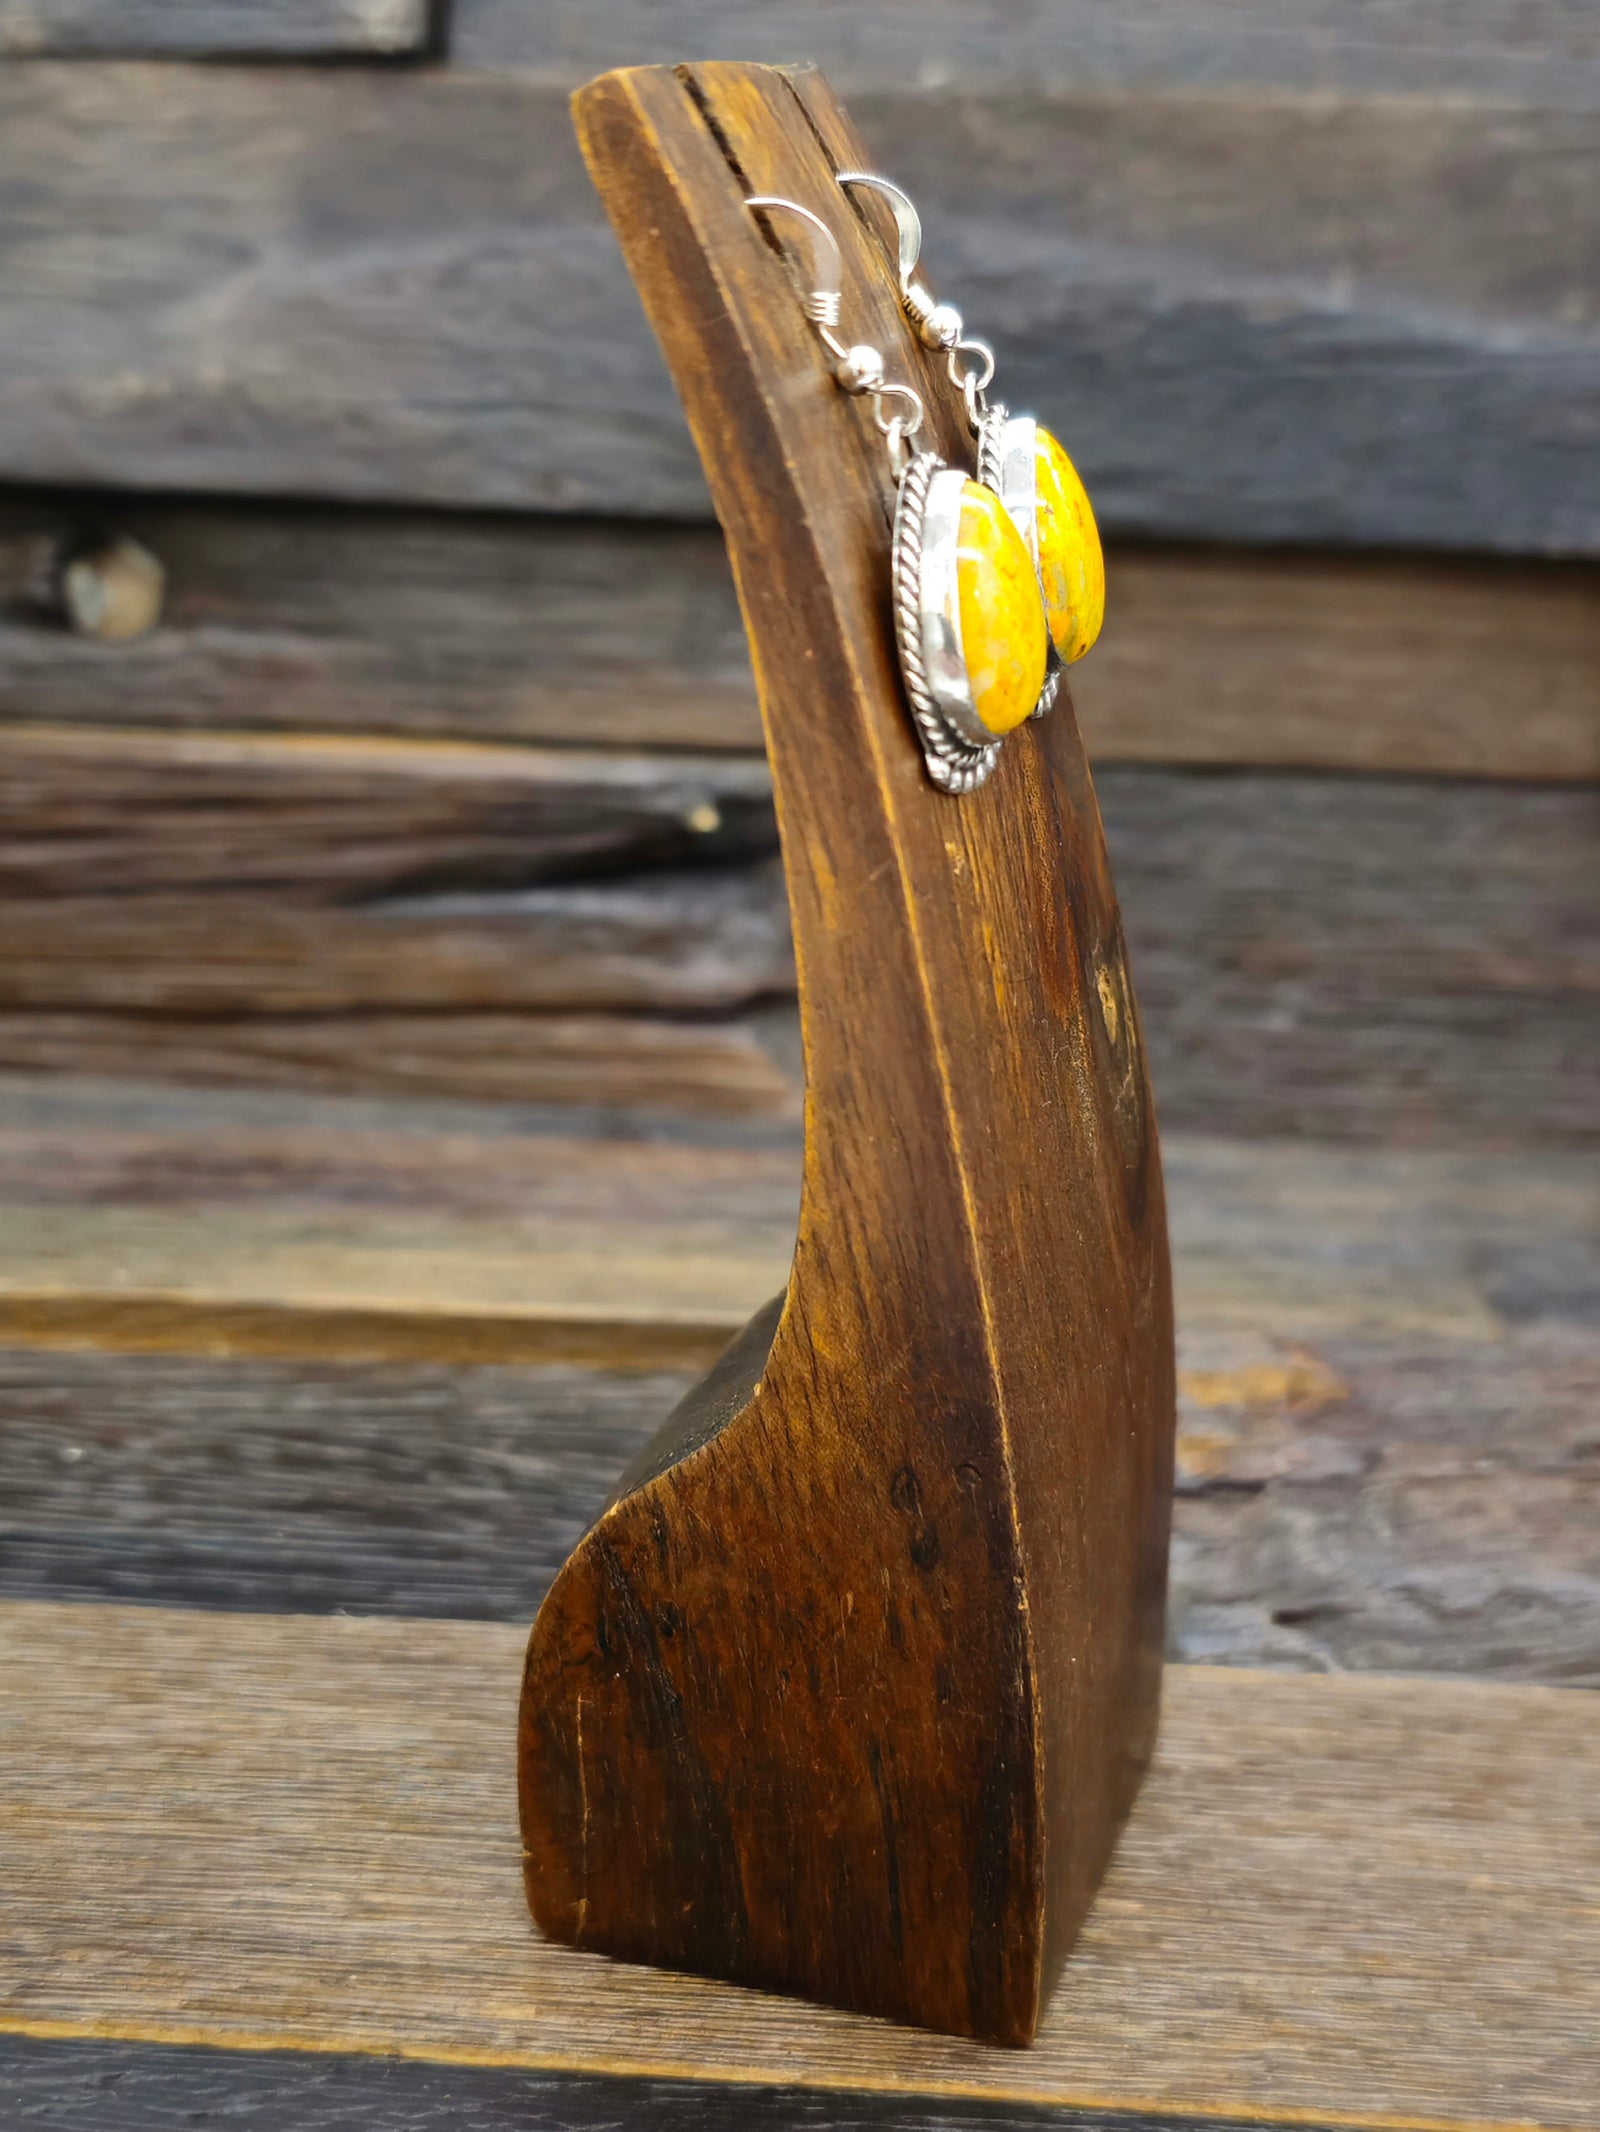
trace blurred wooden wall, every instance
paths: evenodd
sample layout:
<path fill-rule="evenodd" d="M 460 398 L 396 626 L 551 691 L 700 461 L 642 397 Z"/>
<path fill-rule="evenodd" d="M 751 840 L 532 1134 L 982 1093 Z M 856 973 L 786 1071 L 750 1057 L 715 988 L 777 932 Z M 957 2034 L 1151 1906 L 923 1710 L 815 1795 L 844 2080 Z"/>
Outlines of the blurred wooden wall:
<path fill-rule="evenodd" d="M 1600 873 L 1600 4 L 1575 0 L 0 0 L 0 1646 L 7 1685 L 0 1841 L 0 2090 L 25 2119 L 138 2131 L 182 2122 L 642 2124 L 1020 2125 L 1593 2124 L 1593 1699 L 1547 1689 L 1600 1684 Z M 1179 1432 L 1170 1652 L 1208 1665 L 1475 1676 L 1466 1682 L 1173 1674 L 1161 1757 L 1062 2019 L 1018 2071 L 625 1969 L 568 1968 L 526 1932 L 505 1761 L 521 1633 L 563 1557 L 688 1384 L 783 1279 L 793 1245 L 801 1092 L 787 912 L 744 640 L 692 448 L 570 136 L 567 92 L 617 62 L 811 55 L 842 86 L 879 158 L 924 205 L 930 274 L 1003 349 L 1007 393 L 1048 419 L 1082 460 L 1112 540 L 1108 633 L 1074 680 L 1114 854 L 1162 1119 L 1179 1309 Z"/>
<path fill-rule="evenodd" d="M 1111 621 L 1077 685 L 1117 864 L 1166 1123 L 1218 1132 L 1510 1146 L 1593 1140 L 1597 973 L 1593 793 L 1600 747 L 1600 15 L 1580 0 L 1464 0 L 1446 16 L 1391 0 L 1075 0 L 835 8 L 706 0 L 454 0 L 0 0 L 0 1066 L 793 1116 L 798 1092 L 783 898 L 743 640 L 691 444 L 570 137 L 567 92 L 606 64 L 697 55 L 815 57 L 843 87 L 881 162 L 920 197 L 932 275 L 1001 346 L 1007 396 L 1044 414 L 1081 458 L 1113 543 Z"/>

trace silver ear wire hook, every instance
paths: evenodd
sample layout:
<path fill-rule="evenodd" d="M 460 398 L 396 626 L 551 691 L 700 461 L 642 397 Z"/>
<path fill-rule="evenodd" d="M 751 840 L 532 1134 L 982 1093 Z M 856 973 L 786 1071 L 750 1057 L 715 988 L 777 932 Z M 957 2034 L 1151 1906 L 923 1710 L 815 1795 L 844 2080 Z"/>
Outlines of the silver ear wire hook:
<path fill-rule="evenodd" d="M 857 186 L 878 191 L 888 200 L 895 219 L 898 241 L 898 270 L 902 296 L 907 291 L 919 262 L 922 240 L 920 216 L 908 195 L 892 181 L 879 173 L 852 171 L 838 173 L 838 184 L 847 191 Z"/>
<path fill-rule="evenodd" d="M 955 306 L 936 301 L 927 287 L 914 278 L 920 259 L 922 229 L 919 213 L 905 191 L 881 173 L 852 171 L 838 173 L 838 183 L 847 193 L 857 186 L 877 191 L 889 202 L 897 230 L 898 278 L 901 303 L 925 347 L 946 354 L 948 374 L 962 394 L 969 424 L 976 431 L 985 408 L 985 393 L 996 369 L 993 351 L 985 341 L 965 336 L 962 315 Z"/>
<path fill-rule="evenodd" d="M 871 395 L 876 426 L 887 441 L 891 462 L 898 476 L 910 452 L 910 440 L 920 430 L 925 413 L 921 396 L 908 384 L 886 382 L 883 356 L 867 343 L 847 347 L 835 330 L 840 321 L 843 262 L 837 239 L 823 218 L 801 204 L 780 196 L 750 196 L 744 204 L 753 211 L 783 210 L 800 217 L 808 226 L 814 239 L 809 268 L 809 283 L 801 298 L 802 311 L 833 359 L 833 375 L 838 386 L 852 396 Z M 886 413 L 886 403 L 900 403 L 906 411 L 899 414 Z"/>
<path fill-rule="evenodd" d="M 810 263 L 810 283 L 802 299 L 802 309 L 831 352 L 840 358 L 847 352 L 831 330 L 839 324 L 843 268 L 841 250 L 832 231 L 820 216 L 797 202 L 778 196 L 751 196 L 745 203 L 750 210 L 782 210 L 802 218 L 820 244 L 814 244 Z"/>
<path fill-rule="evenodd" d="M 844 260 L 838 239 L 822 218 L 796 200 L 760 194 L 745 201 L 756 214 L 784 211 L 800 218 L 808 231 L 802 309 L 828 353 L 834 382 L 845 393 L 870 399 L 874 424 L 884 438 L 896 488 L 891 543 L 891 594 L 896 650 L 911 716 L 932 783 L 953 795 L 973 791 L 989 777 L 1000 752 L 1003 727 L 986 724 L 961 637 L 962 517 L 971 483 L 963 472 L 914 442 L 926 419 L 923 396 L 908 382 L 886 379 L 883 354 L 869 345 L 846 347 L 839 335 Z M 886 180 L 855 173 L 841 181 L 877 184 L 898 202 L 902 304 L 913 318 L 914 273 L 920 241 L 920 224 L 908 198 Z M 988 374 L 964 364 L 958 316 L 953 339 L 928 343 L 948 348 L 951 376 L 963 384 L 969 412 Z M 1046 626 L 1042 605 L 1037 620 L 1042 645 Z"/>

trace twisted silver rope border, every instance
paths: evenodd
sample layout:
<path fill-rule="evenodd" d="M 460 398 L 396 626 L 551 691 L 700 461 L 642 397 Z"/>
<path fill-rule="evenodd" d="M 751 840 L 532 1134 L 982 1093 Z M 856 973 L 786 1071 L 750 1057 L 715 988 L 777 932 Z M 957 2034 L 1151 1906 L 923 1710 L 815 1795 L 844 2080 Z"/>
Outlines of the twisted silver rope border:
<path fill-rule="evenodd" d="M 1001 472 L 1001 453 L 1000 438 L 1009 415 L 1006 407 L 997 402 L 981 416 L 977 432 L 977 481 L 999 494 Z"/>
<path fill-rule="evenodd" d="M 1000 754 L 1000 742 L 979 746 L 965 740 L 939 711 L 928 688 L 921 638 L 921 582 L 924 519 L 930 482 L 945 463 L 934 453 L 920 453 L 911 460 L 901 478 L 897 492 L 892 541 L 892 593 L 896 643 L 906 696 L 931 780 L 943 790 L 960 796 L 979 788 L 991 774 Z"/>

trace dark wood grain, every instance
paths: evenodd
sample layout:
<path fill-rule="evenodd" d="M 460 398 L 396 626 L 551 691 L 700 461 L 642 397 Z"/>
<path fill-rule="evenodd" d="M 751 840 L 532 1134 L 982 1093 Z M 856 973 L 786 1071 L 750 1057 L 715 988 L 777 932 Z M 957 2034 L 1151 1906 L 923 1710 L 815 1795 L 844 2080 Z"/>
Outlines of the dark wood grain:
<path fill-rule="evenodd" d="M 768 777 L 757 763 L 728 756 L 666 757 L 321 735 L 278 736 L 15 725 L 0 728 L 0 894 L 14 898 L 101 892 L 125 896 L 249 892 L 348 905 L 388 897 L 484 890 L 688 858 L 697 863 L 771 852 L 774 838 Z"/>
<path fill-rule="evenodd" d="M 0 1065 L 34 1071 L 116 1073 L 206 1087 L 466 1097 L 486 1101 L 634 1112 L 771 1121 L 799 1118 L 802 1103 L 796 1019 L 792 1005 L 716 1019 L 633 1013 L 481 1012 L 432 1005 L 412 1012 L 364 1008 L 348 1012 L 198 1017 L 31 1009 L 0 1017 Z"/>
<path fill-rule="evenodd" d="M 519 1726 L 519 1790 L 529 1901 L 543 1931 L 575 1946 L 769 1986 L 955 2033 L 1026 2042 L 1082 1923 L 1152 1750 L 1159 1690 L 1174 1411 L 1170 1266 L 1153 1111 L 1098 812 L 1071 708 L 1027 729 L 990 783 L 958 804 L 929 781 L 905 706 L 884 612 L 894 483 L 876 433 L 838 393 L 793 301 L 791 271 L 745 206 L 756 192 L 832 206 L 836 170 L 871 161 L 819 76 L 730 65 L 607 75 L 575 100 L 583 150 L 684 400 L 724 527 L 759 681 L 794 923 L 806 1059 L 806 1143 L 798 1237 L 787 1292 L 670 1418 L 552 1585 L 531 1636 Z M 909 329 L 877 236 L 853 217 L 840 238 L 851 318 L 925 394 L 929 448 L 960 450 L 958 409 Z"/>
<path fill-rule="evenodd" d="M 0 2099 L 16 2132 L 162 2132 L 200 2113 L 214 2113 L 243 2132 L 455 2132 L 466 2123 L 481 2132 L 745 2132 L 1200 2132 L 1247 2132 L 1241 2124 L 1188 2111 L 1179 2117 L 939 2095 L 819 2089 L 765 2082 L 671 2080 L 634 2075 L 435 2064 L 413 2059 L 280 2050 L 258 2052 L 85 2040 L 52 2042 L 0 2032 Z M 1276 2131 L 1270 2117 L 1249 2121 Z"/>
<path fill-rule="evenodd" d="M 753 867 L 665 868 L 644 873 L 344 902 L 319 890 L 312 871 L 297 892 L 271 897 L 206 886 L 131 897 L 119 892 L 0 900 L 0 1014 L 16 1030 L 19 1013 L 172 1018 L 166 1031 L 174 1065 L 229 1051 L 228 1017 L 258 1025 L 295 1016 L 342 1017 L 351 1078 L 377 1062 L 372 1045 L 363 1046 L 361 1015 L 403 1012 L 441 1017 L 434 1045 L 440 1079 L 471 1083 L 470 1018 L 530 1012 L 722 1015 L 794 993 L 787 901 L 773 861 Z M 481 1063 L 503 1077 L 515 1076 L 521 1046 L 512 1030 Z M 84 1042 L 117 1045 L 117 1025 L 89 1022 Z M 232 1031 L 243 1062 L 250 1032 Z M 623 1029 L 614 1047 L 620 1062 L 629 1040 Z M 525 1034 L 530 1053 L 540 1042 L 536 1027 Z M 324 1037 L 331 1065 L 336 1033 Z"/>
<path fill-rule="evenodd" d="M 1518 552 L 1600 553 L 1595 413 L 1600 373 L 1592 324 L 1600 143 L 1578 68 L 1553 68 L 1564 84 L 1541 104 L 1439 93 L 1327 95 L 1319 85 L 1054 86 L 1041 74 L 852 93 L 864 131 L 925 209 L 931 271 L 1006 352 L 1006 394 L 1048 418 L 1081 460 L 1105 522 L 1118 533 L 1239 540 L 1355 541 Z M 705 516 L 708 503 L 681 420 L 566 139 L 560 78 L 468 69 L 302 72 L 39 62 L 0 79 L 0 179 L 15 205 L 3 227 L 10 331 L 0 369 L 0 472 L 12 479 Z"/>
<path fill-rule="evenodd" d="M 1486 1145 L 1591 1140 L 1599 1109 L 1600 800 L 1589 790 L 1532 790 L 1518 796 L 1496 786 L 1256 775 L 1175 778 L 1129 769 L 1099 778 L 1164 1118 L 1197 1130 Z"/>
<path fill-rule="evenodd" d="M 1336 2122 L 1350 2132 L 1445 2124 L 1594 2132 L 1593 2040 L 1600 2006 L 1591 1903 L 1600 1853 L 1592 1772 L 1600 1731 L 1596 1697 L 1527 1687 L 1172 1668 L 1158 1759 L 1087 1935 L 1033 2051 L 1023 2056 L 573 1953 L 528 1931 L 504 1773 L 520 1635 L 494 1624 L 216 1616 L 176 1610 L 0 1604 L 5 1751 L 0 1760 L 0 1924 L 12 1956 L 0 1981 L 0 2025 L 44 2036 L 189 2044 L 272 2055 L 278 2047 L 493 2067 L 807 2088 L 819 2117 L 836 2094 L 1066 2109 L 1166 2121 Z"/>
<path fill-rule="evenodd" d="M 0 1062 L 244 1085 L 384 1090 L 786 1115 L 800 1100 L 787 905 L 772 862 L 730 863 L 774 838 L 765 769 L 747 759 L 332 743 L 288 747 L 272 738 L 62 732 L 37 731 L 12 753 L 0 729 L 12 831 L 0 854 Z M 1462 782 L 1104 768 L 1097 776 L 1166 1117 L 1186 1129 L 1416 1144 L 1593 1144 L 1600 1049 L 1600 824 L 1592 791 Z M 721 849 L 725 864 L 633 870 L 650 856 L 689 861 Z"/>
<path fill-rule="evenodd" d="M 526 1622 L 561 1562 L 692 1377 L 551 1365 L 469 1367 L 0 1349 L 0 1595 L 271 1611 L 377 1613 Z M 1600 1334 L 1549 1263 L 1521 1321 L 1467 1330 L 1368 1330 L 1306 1315 L 1300 1336 L 1227 1324 L 1199 1298 L 1180 1330 L 1178 1471 L 1169 1656 L 1236 1665 L 1436 1673 L 1600 1687 L 1600 1463 L 1595 1450 Z"/>
<path fill-rule="evenodd" d="M 385 733 L 600 746 L 752 750 L 761 744 L 753 682 L 721 538 L 707 526 L 217 504 L 21 492 L 0 499 L 0 716 L 15 721 Z M 1076 704 L 1093 760 L 1251 764 L 1555 779 L 1600 776 L 1600 577 L 1590 565 L 1114 546 L 1109 627 L 1075 678 Z M 133 539 L 166 569 L 162 626 L 144 639 L 110 646 L 66 629 L 50 591 L 61 557 L 115 539 Z"/>
<path fill-rule="evenodd" d="M 575 1359 L 627 1367 L 706 1363 L 783 1280 L 793 1248 L 801 1163 L 796 1128 L 755 1121 L 612 1120 L 489 1104 L 178 1089 L 129 1082 L 0 1076 L 0 1291 L 7 1328 L 27 1340 L 51 1337 L 41 1313 L 73 1311 L 73 1342 L 206 1353 L 266 1352 L 465 1360 Z M 1256 1345 L 1249 1362 L 1332 1337 L 1490 1342 L 1515 1325 L 1590 1323 L 1600 1306 L 1595 1214 L 1600 1185 L 1593 1153 L 1393 1150 L 1168 1136 L 1181 1320 L 1193 1337 L 1237 1333 Z M 240 1315 L 260 1310 L 252 1346 Z"/>
<path fill-rule="evenodd" d="M 417 54 L 428 46 L 431 27 L 429 0 L 244 0 L 101 0 L 0 0 L 0 56 L 141 55 L 271 58 L 380 57 Z"/>
<path fill-rule="evenodd" d="M 300 1613 L 344 1611 L 528 1622 L 566 1555 L 604 1502 L 614 1480 L 693 1379 L 684 1373 L 584 1371 L 567 1366 L 461 1369 L 0 1351 L 0 1587 L 8 1596 L 109 1599 Z"/>
<path fill-rule="evenodd" d="M 761 732 L 745 643 L 721 540 L 712 527 L 583 519 L 238 505 L 27 493 L 0 501 L 0 713 L 16 720 L 386 733 L 601 746 L 759 749 Z M 52 558 L 115 535 L 136 539 L 165 565 L 168 592 L 160 631 L 137 643 L 109 647 L 66 631 L 49 596 Z"/>

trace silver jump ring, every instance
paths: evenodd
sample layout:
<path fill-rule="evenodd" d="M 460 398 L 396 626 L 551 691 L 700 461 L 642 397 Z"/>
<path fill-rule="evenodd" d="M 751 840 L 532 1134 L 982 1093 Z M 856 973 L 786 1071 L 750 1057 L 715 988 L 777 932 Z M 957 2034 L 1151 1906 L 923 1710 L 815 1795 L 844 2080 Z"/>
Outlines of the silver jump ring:
<path fill-rule="evenodd" d="M 921 428 L 924 418 L 924 407 L 920 395 L 911 387 L 899 382 L 888 382 L 877 389 L 873 396 L 875 421 L 881 433 L 888 437 L 893 430 L 905 439 L 915 436 Z M 896 399 L 907 404 L 909 411 L 906 415 L 889 417 L 884 414 L 884 402 Z"/>
<path fill-rule="evenodd" d="M 992 347 L 980 339 L 969 337 L 959 340 L 949 353 L 946 365 L 950 379 L 965 393 L 974 393 L 981 396 L 993 381 L 997 362 Z"/>
<path fill-rule="evenodd" d="M 952 351 L 949 360 L 949 375 L 961 390 L 967 421 L 974 434 L 980 434 L 987 407 L 986 392 L 995 372 L 994 352 L 985 343 L 974 340 L 964 340 Z M 957 360 L 963 354 L 979 354 L 981 360 L 975 368 Z"/>

